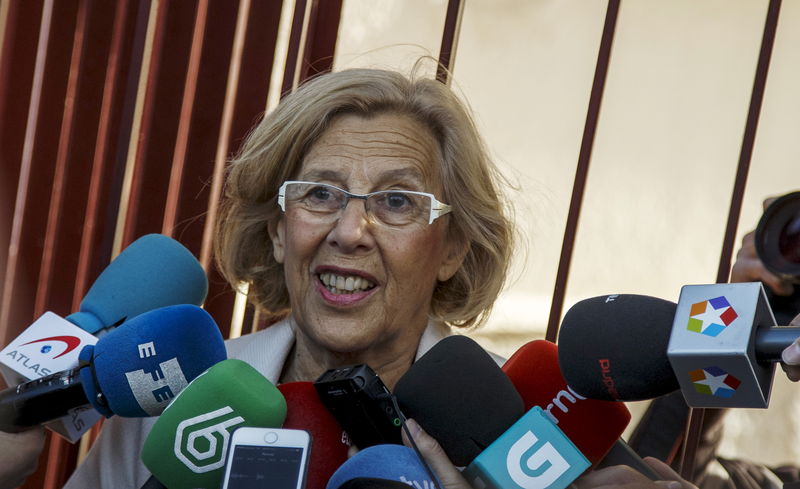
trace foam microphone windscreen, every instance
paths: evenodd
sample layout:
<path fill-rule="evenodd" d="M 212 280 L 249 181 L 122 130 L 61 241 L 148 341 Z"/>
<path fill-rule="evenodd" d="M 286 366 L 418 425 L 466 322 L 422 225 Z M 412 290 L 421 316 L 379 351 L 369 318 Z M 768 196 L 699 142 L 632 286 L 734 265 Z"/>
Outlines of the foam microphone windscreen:
<path fill-rule="evenodd" d="M 312 382 L 291 382 L 277 386 L 287 402 L 287 414 L 282 428 L 307 430 L 310 434 L 312 446 L 305 485 L 306 489 L 324 489 L 332 474 L 346 461 L 349 447 L 346 434 L 338 422 L 321 401 Z"/>
<path fill-rule="evenodd" d="M 411 449 L 402 445 L 386 444 L 369 446 L 358 452 L 340 467 L 331 477 L 325 489 L 338 489 L 351 480 L 358 478 L 365 478 L 382 479 L 400 482 L 413 487 L 435 487 L 424 466 L 415 452 Z"/>
<path fill-rule="evenodd" d="M 137 316 L 101 338 L 96 345 L 85 346 L 80 354 L 80 362 L 89 365 L 80 369 L 81 378 L 88 399 L 97 410 L 106 416 L 117 415 L 128 417 L 142 417 L 158 415 L 189 382 L 213 365 L 227 358 L 224 341 L 216 324 L 209 314 L 197 306 L 184 304 L 159 308 Z"/>
<path fill-rule="evenodd" d="M 567 311 L 560 328 L 558 341 L 560 366 L 567 383 L 581 395 L 594 399 L 614 401 L 635 401 L 655 398 L 678 389 L 679 385 L 668 360 L 667 351 L 676 305 L 669 301 L 648 296 L 619 294 L 592 298 L 580 301 Z"/>
<path fill-rule="evenodd" d="M 622 434 L 630 420 L 631 414 L 623 403 L 587 399 L 570 388 L 561 373 L 558 362 L 558 348 L 554 343 L 544 340 L 534 340 L 524 345 L 511 356 L 502 368 L 509 377 L 524 401 L 526 412 L 535 406 L 540 406 L 592 464 L 599 462 Z"/>
<path fill-rule="evenodd" d="M 394 391 L 401 409 L 405 416 L 416 420 L 424 430 L 437 440 L 453 463 L 458 466 L 467 465 L 524 414 L 524 402 L 509 379 L 486 351 L 473 340 L 465 336 L 455 335 L 443 339 L 416 361 L 396 384 Z"/>
<path fill-rule="evenodd" d="M 137 239 L 121 252 L 99 275 L 81 302 L 79 311 L 65 318 L 92 334 L 153 309 L 174 304 L 188 304 L 201 305 L 205 299 L 208 288 L 205 272 L 195 257 L 182 245 L 169 237 L 158 234 L 150 234 Z"/>
<path fill-rule="evenodd" d="M 189 489 L 193 488 L 218 489 L 221 485 L 225 467 L 225 459 L 232 431 L 242 426 L 261 427 L 280 427 L 285 418 L 287 409 L 283 396 L 273 384 L 251 366 L 241 360 L 229 359 L 215 365 L 191 382 L 160 416 L 152 428 L 144 444 L 141 454 L 142 462 L 158 480 L 171 489 Z"/>

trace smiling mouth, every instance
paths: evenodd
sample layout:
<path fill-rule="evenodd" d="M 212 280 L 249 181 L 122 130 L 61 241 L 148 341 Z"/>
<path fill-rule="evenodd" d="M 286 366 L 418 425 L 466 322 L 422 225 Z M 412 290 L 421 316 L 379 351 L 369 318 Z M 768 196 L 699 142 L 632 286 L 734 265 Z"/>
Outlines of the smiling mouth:
<path fill-rule="evenodd" d="M 370 290 L 376 285 L 361 277 L 356 276 L 342 275 L 331 273 L 321 273 L 319 277 L 320 282 L 333 294 L 341 295 Z"/>

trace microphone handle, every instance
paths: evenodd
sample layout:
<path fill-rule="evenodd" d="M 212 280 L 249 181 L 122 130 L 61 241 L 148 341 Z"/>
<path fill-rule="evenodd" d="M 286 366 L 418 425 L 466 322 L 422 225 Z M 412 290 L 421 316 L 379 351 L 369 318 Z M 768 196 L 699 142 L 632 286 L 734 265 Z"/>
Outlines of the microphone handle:
<path fill-rule="evenodd" d="M 153 475 L 151 475 L 146 482 L 142 485 L 140 489 L 168 489 Z"/>
<path fill-rule="evenodd" d="M 59 372 L 6 389 L 0 392 L 0 430 L 12 433 L 24 431 L 46 422 L 59 418 L 68 414 L 71 409 L 89 405 L 79 374 L 79 367 L 69 370 Z"/>
<path fill-rule="evenodd" d="M 656 481 L 661 479 L 625 441 L 620 438 L 613 444 L 611 449 L 606 455 L 598 464 L 598 468 L 601 468 L 616 465 L 626 465 L 636 470 L 650 479 Z"/>
<path fill-rule="evenodd" d="M 760 362 L 781 362 L 781 352 L 800 336 L 800 327 L 792 326 L 776 326 L 772 327 L 764 327 L 760 328 L 756 331 L 755 344 L 756 359 Z"/>

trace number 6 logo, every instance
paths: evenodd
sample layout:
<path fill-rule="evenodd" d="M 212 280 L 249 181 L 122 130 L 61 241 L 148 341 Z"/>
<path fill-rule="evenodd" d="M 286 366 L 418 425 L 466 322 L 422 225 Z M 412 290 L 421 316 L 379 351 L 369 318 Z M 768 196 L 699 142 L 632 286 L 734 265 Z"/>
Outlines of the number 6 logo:
<path fill-rule="evenodd" d="M 244 422 L 244 418 L 239 416 L 223 418 L 233 412 L 232 408 L 227 406 L 217 410 L 185 420 L 178 425 L 175 439 L 174 452 L 177 458 L 183 462 L 189 469 L 196 473 L 205 473 L 223 466 L 230 435 L 229 428 Z M 199 439 L 205 440 L 205 449 L 198 449 L 196 444 Z M 198 425 L 206 423 L 217 419 L 221 419 L 217 423 L 191 429 Z M 206 465 L 199 465 L 193 462 L 191 458 L 198 462 L 206 462 Z M 184 441 L 184 433 L 188 431 L 188 435 Z M 216 442 L 219 437 L 221 443 Z"/>

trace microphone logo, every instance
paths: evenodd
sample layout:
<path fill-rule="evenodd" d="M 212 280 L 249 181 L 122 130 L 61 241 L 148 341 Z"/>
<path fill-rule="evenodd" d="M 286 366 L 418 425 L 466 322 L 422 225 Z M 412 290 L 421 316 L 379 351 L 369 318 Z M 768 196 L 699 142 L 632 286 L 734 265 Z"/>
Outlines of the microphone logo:
<path fill-rule="evenodd" d="M 699 302 L 692 304 L 690 311 L 690 318 L 687 325 L 687 330 L 713 337 L 718 335 L 738 317 L 738 315 L 724 295 L 708 300 Z"/>
<path fill-rule="evenodd" d="M 63 335 L 59 336 L 53 336 L 30 341 L 19 346 L 23 346 L 35 343 L 45 342 L 45 345 L 41 348 L 40 353 L 45 354 L 49 353 L 52 349 L 51 342 L 55 341 L 64 343 L 65 349 L 57 355 L 52 358 L 56 359 L 67 354 L 79 346 L 81 342 L 81 339 L 74 336 Z"/>
<path fill-rule="evenodd" d="M 195 473 L 205 473 L 220 468 L 224 465 L 231 432 L 230 428 L 244 422 L 244 418 L 235 414 L 231 406 L 226 406 L 217 410 L 187 419 L 178 424 L 175 440 L 174 451 L 176 457 L 188 468 Z"/>
<path fill-rule="evenodd" d="M 473 487 L 480 487 L 488 489 L 505 489 L 513 487 L 519 489 L 556 489 L 566 487 L 591 465 L 589 461 L 556 425 L 549 419 L 547 414 L 538 406 L 534 406 L 504 433 L 472 461 L 462 474 Z"/>
<path fill-rule="evenodd" d="M 508 474 L 515 483 L 524 489 L 540 489 L 548 487 L 552 484 L 569 470 L 570 465 L 550 442 L 539 443 L 539 439 L 530 431 L 528 431 L 510 447 L 506 461 Z"/>
<path fill-rule="evenodd" d="M 153 371 L 147 372 L 143 369 L 125 373 L 131 391 L 141 409 L 151 416 L 159 415 L 174 397 L 188 385 L 177 358 L 173 358 L 159 364 Z"/>
<path fill-rule="evenodd" d="M 741 381 L 721 368 L 714 366 L 703 369 L 699 369 L 689 372 L 689 375 L 697 392 L 701 394 L 712 395 L 716 397 L 727 398 L 731 398 L 741 383 Z"/>

